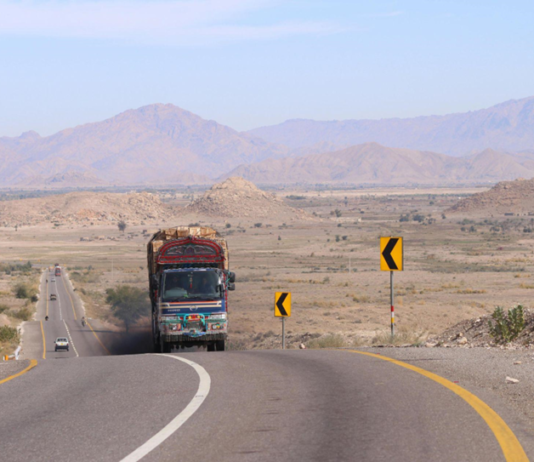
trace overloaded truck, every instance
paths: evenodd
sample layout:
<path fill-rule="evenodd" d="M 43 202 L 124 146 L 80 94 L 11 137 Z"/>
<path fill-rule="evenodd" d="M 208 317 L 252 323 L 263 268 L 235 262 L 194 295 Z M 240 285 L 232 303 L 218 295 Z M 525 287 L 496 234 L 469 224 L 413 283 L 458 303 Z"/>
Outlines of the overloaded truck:
<path fill-rule="evenodd" d="M 214 229 L 207 227 L 176 227 L 156 232 L 148 244 L 148 258 L 149 290 L 152 308 L 152 331 L 155 351 L 170 352 L 173 347 L 185 348 L 195 346 L 204 346 L 210 351 L 224 351 L 227 345 L 228 327 L 228 292 L 235 289 L 235 274 L 229 271 L 229 257 L 227 243 Z"/>

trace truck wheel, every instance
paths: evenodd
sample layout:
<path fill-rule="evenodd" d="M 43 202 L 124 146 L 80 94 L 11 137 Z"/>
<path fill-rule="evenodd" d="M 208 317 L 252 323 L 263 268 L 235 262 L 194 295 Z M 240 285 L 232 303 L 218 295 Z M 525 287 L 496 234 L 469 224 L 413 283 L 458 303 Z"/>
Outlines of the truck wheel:
<path fill-rule="evenodd" d="M 153 340 L 153 348 L 155 353 L 161 353 L 161 346 L 158 338 L 156 337 L 154 337 Z"/>
<path fill-rule="evenodd" d="M 162 340 L 160 335 L 159 349 L 161 353 L 170 353 L 171 351 L 172 344 L 164 342 L 163 339 Z"/>
<path fill-rule="evenodd" d="M 225 351 L 226 347 L 226 343 L 225 340 L 218 340 L 220 341 L 216 341 L 215 345 L 216 349 L 216 351 Z"/>

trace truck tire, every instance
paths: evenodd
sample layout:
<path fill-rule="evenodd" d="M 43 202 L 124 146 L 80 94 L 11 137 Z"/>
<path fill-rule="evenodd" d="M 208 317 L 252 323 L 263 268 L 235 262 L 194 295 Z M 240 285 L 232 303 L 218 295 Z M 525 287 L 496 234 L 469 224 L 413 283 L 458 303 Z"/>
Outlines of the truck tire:
<path fill-rule="evenodd" d="M 210 352 L 216 351 L 216 347 L 215 343 L 208 343 L 207 346 L 207 351 Z"/>
<path fill-rule="evenodd" d="M 216 351 L 225 351 L 226 347 L 226 343 L 225 340 L 219 340 L 215 342 Z"/>
<path fill-rule="evenodd" d="M 169 353 L 171 352 L 172 344 L 164 342 L 161 338 L 161 335 L 160 337 L 160 341 L 159 345 L 160 353 Z"/>

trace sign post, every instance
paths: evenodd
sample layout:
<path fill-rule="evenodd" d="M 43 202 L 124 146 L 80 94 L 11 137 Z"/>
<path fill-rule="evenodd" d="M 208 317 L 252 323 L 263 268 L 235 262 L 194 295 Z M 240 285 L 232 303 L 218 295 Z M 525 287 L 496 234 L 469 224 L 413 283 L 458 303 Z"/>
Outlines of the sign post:
<path fill-rule="evenodd" d="M 291 292 L 275 292 L 275 300 L 274 307 L 275 317 L 282 317 L 282 349 L 285 349 L 285 318 L 291 316 Z"/>
<path fill-rule="evenodd" d="M 391 319 L 391 336 L 393 337 L 395 333 L 394 302 L 394 272 L 403 270 L 403 237 L 380 237 L 380 255 L 381 271 L 390 271 L 390 297 Z"/>

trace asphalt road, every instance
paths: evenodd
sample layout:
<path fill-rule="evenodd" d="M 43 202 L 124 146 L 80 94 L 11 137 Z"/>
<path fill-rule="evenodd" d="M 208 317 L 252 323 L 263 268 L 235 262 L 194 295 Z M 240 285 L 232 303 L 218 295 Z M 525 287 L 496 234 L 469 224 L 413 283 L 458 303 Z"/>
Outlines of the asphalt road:
<path fill-rule="evenodd" d="M 53 271 L 45 270 L 41 278 L 41 297 L 37 307 L 36 320 L 24 324 L 22 358 L 31 359 L 62 359 L 80 356 L 100 356 L 110 354 L 106 346 L 89 325 L 83 326 L 81 320 L 84 315 L 79 301 L 65 275 L 55 276 Z M 55 340 L 59 337 L 69 338 L 70 347 L 68 352 L 64 350 L 55 351 Z M 50 300 L 50 294 L 56 294 L 57 300 Z M 47 315 L 49 320 L 44 320 Z"/>
<path fill-rule="evenodd" d="M 37 366 L 16 379 L 0 384 L 0 431 L 1 439 L 0 461 L 121 461 L 173 424 L 165 439 L 153 443 L 143 461 L 196 461 L 202 460 L 233 461 L 410 461 L 506 461 L 495 434 L 477 411 L 450 389 L 416 372 L 374 357 L 338 350 L 198 352 L 175 355 L 109 355 L 91 330 L 82 328 L 78 303 L 59 276 L 54 284 L 49 276 L 49 290 L 58 293 L 58 303 L 48 303 L 49 320 L 42 323 L 46 341 L 46 360 L 40 359 Z M 42 359 L 42 338 L 34 330 L 41 325 L 40 319 L 24 332 L 25 354 L 35 352 Z M 518 419 L 508 423 L 528 452 L 534 448 L 534 438 L 525 422 Z M 67 334 L 67 327 L 77 351 L 53 352 L 53 339 Z M 46 316 L 46 304 L 40 304 L 38 316 Z M 187 365 L 176 357 L 195 362 Z M 526 460 L 515 457 L 507 460 Z"/>

